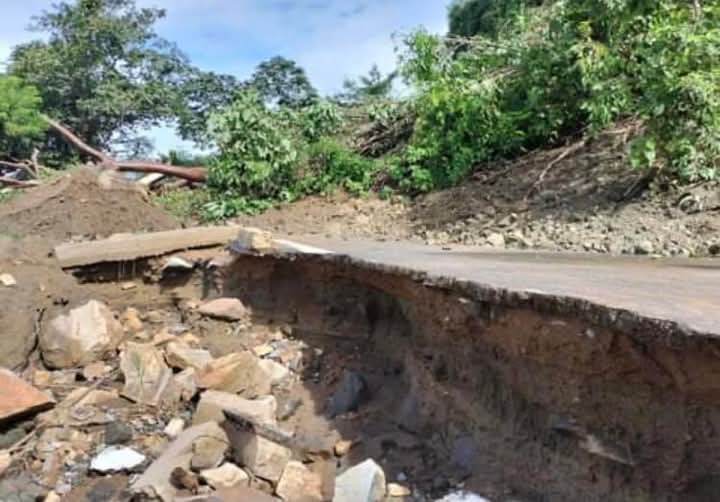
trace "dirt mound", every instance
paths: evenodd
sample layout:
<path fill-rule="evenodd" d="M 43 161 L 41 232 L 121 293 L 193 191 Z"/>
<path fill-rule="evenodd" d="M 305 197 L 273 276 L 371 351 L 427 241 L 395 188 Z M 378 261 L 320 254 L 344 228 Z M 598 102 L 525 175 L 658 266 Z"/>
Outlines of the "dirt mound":
<path fill-rule="evenodd" d="M 178 222 L 158 208 L 152 205 L 143 191 L 133 184 L 125 181 L 115 173 L 98 173 L 89 168 L 81 168 L 70 171 L 62 177 L 26 192 L 19 197 L 0 207 L 0 233 L 15 237 L 38 236 L 54 241 L 62 241 L 78 237 L 95 238 L 121 232 L 154 231 L 178 228 Z"/>
<path fill-rule="evenodd" d="M 273 210 L 259 216 L 243 218 L 240 223 L 268 228 L 278 233 L 295 234 L 326 234 L 330 236 L 414 240 L 443 245 L 461 244 L 502 249 L 586 252 L 609 254 L 643 254 L 669 256 L 703 256 L 720 254 L 720 191 L 717 184 L 707 183 L 688 188 L 655 193 L 647 189 L 643 174 L 630 169 L 626 157 L 630 128 L 618 127 L 585 144 L 533 152 L 512 162 L 502 162 L 480 167 L 474 177 L 457 187 L 432 193 L 402 202 L 337 197 L 327 199 L 311 198 Z"/>

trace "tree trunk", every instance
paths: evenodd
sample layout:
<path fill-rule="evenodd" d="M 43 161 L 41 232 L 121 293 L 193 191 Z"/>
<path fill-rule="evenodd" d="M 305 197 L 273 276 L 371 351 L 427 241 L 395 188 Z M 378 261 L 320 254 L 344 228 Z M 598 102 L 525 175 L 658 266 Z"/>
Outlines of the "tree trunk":
<path fill-rule="evenodd" d="M 92 157 L 104 167 L 121 171 L 125 171 L 151 173 L 157 173 L 175 177 L 193 182 L 203 182 L 207 181 L 207 169 L 203 167 L 188 167 L 176 166 L 158 163 L 146 162 L 124 161 L 117 161 L 104 153 L 91 147 L 84 142 L 65 126 L 46 116 L 42 116 L 48 125 L 67 141 L 80 151 Z"/>

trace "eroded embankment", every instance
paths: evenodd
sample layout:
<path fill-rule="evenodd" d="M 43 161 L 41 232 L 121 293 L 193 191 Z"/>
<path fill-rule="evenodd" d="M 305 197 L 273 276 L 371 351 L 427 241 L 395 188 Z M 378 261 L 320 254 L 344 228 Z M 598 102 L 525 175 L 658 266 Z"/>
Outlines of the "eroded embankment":
<path fill-rule="evenodd" d="M 720 348 L 716 339 L 684 331 L 670 323 L 656 322 L 581 302 L 537 295 L 518 295 L 360 262 L 337 256 L 256 257 L 240 255 L 224 267 L 215 269 L 206 277 L 206 293 L 238 297 L 262 315 L 292 324 L 296 332 L 330 346 L 348 342 L 360 349 L 359 357 L 383 376 L 373 385 L 376 391 L 387 385 L 395 389 L 386 411 L 392 425 L 415 434 L 417 438 L 441 444 L 447 457 L 432 460 L 445 469 L 451 466 L 457 478 L 468 476 L 466 487 L 502 500 L 572 501 L 715 500 L 720 490 L 720 438 L 715 430 L 720 426 Z"/>

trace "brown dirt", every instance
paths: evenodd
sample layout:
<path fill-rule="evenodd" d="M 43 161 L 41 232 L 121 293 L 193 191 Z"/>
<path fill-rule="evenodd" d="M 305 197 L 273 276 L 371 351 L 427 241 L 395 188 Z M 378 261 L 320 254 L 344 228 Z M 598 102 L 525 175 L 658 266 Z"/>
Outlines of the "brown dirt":
<path fill-rule="evenodd" d="M 333 236 L 417 240 L 432 244 L 462 244 L 498 248 L 624 254 L 654 254 L 666 256 L 705 256 L 720 253 L 720 191 L 717 184 L 710 183 L 637 195 L 628 193 L 642 176 L 629 168 L 626 156 L 627 142 L 626 131 L 618 128 L 571 152 L 558 161 L 567 148 L 533 152 L 514 162 L 483 166 L 470 180 L 455 188 L 439 191 L 410 200 L 399 198 L 386 202 L 375 198 L 351 199 L 343 195 L 327 198 L 311 198 L 273 210 L 259 216 L 240 218 L 240 223 L 265 227 L 284 234 L 328 234 Z"/>
<path fill-rule="evenodd" d="M 179 222 L 150 203 L 147 194 L 135 184 L 125 181 L 118 175 L 106 173 L 99 176 L 89 168 L 77 168 L 52 181 L 30 190 L 0 207 L 0 233 L 17 238 L 31 235 L 45 238 L 54 242 L 80 238 L 95 238 L 123 232 L 156 231 L 177 228 Z"/>

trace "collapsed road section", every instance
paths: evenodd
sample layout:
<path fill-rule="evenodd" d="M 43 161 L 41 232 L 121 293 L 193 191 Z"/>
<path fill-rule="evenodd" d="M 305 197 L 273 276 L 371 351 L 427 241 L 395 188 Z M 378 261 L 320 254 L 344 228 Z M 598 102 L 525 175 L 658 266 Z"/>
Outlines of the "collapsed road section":
<path fill-rule="evenodd" d="M 19 377 L 8 372 L 0 387 L 23 390 L 23 401 L 4 400 L 0 454 L 0 500 L 24 493 L 54 500 L 283 500 L 287 502 L 473 501 L 711 501 L 719 491 L 720 423 L 720 311 L 712 306 L 720 291 L 720 273 L 713 262 L 626 260 L 598 261 L 576 256 L 482 253 L 467 249 L 446 250 L 408 244 L 299 239 L 302 243 L 275 239 L 262 231 L 229 229 L 118 236 L 105 240 L 56 247 L 57 262 L 79 279 L 77 301 L 58 303 L 37 320 L 38 347 Z M 239 232 L 239 237 L 224 248 L 210 247 Z"/>

